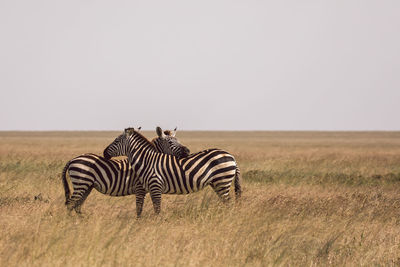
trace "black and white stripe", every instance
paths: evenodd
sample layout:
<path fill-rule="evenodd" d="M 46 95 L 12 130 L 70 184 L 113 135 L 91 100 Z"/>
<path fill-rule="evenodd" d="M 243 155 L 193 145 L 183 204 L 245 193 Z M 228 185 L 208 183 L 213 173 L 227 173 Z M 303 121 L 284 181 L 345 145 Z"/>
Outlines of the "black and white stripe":
<path fill-rule="evenodd" d="M 126 129 L 124 133 L 115 139 L 104 151 L 104 156 L 107 158 L 124 155 L 128 156 L 130 163 L 137 174 L 146 191 L 150 192 L 156 214 L 159 213 L 161 208 L 161 194 L 186 194 L 198 191 L 209 185 L 210 185 L 220 198 L 228 201 L 231 184 L 234 179 L 235 192 L 237 197 L 241 195 L 240 176 L 240 172 L 234 157 L 226 151 L 219 149 L 210 149 L 202 151 L 180 159 L 172 155 L 168 155 L 159 153 L 144 136 L 132 129 Z"/>
<path fill-rule="evenodd" d="M 83 203 L 93 188 L 102 193 L 112 196 L 122 196 L 136 194 L 137 212 L 140 215 L 144 201 L 145 191 L 138 177 L 129 163 L 128 159 L 109 159 L 93 154 L 84 154 L 69 161 L 66 165 L 63 171 L 62 178 L 64 186 L 66 200 L 66 204 L 69 210 L 75 209 L 76 213 L 80 213 L 81 207 Z M 175 137 L 175 129 L 173 132 L 169 131 L 162 132 L 161 128 L 157 127 L 158 138 L 153 139 L 152 144 L 158 152 L 170 154 L 180 158 L 188 156 L 190 152 L 186 147 L 182 146 Z M 69 176 L 69 181 L 67 178 L 67 173 Z"/>

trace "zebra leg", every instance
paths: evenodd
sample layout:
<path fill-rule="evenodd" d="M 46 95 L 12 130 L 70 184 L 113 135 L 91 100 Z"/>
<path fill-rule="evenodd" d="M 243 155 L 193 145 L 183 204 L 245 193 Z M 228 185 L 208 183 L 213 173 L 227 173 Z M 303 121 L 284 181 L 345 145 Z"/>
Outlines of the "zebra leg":
<path fill-rule="evenodd" d="M 86 187 L 84 188 L 74 189 L 73 193 L 70 198 L 66 201 L 67 208 L 70 212 L 71 211 L 74 209 L 77 213 L 81 213 L 81 211 L 80 207 L 83 203 L 92 190 L 93 186 L 89 186 L 87 189 Z"/>
<path fill-rule="evenodd" d="M 153 203 L 154 210 L 156 214 L 159 214 L 161 210 L 161 191 L 150 191 L 151 198 Z"/>
<path fill-rule="evenodd" d="M 146 193 L 144 189 L 140 189 L 136 194 L 136 206 L 137 218 L 140 218 L 142 211 L 145 197 Z"/>
<path fill-rule="evenodd" d="M 75 203 L 75 202 L 71 197 L 67 199 L 65 203 L 66 206 L 68 211 L 70 212 L 74 209 Z"/>
<path fill-rule="evenodd" d="M 230 191 L 231 182 L 227 183 L 213 184 L 211 184 L 211 186 L 218 196 L 223 202 L 228 202 L 230 199 L 229 193 Z"/>
<path fill-rule="evenodd" d="M 73 192 L 73 193 L 66 202 L 66 204 L 68 211 L 72 211 L 74 209 L 76 210 L 77 203 L 79 202 L 83 195 L 85 191 L 83 190 L 76 190 L 76 188 Z"/>
<path fill-rule="evenodd" d="M 159 214 L 161 210 L 161 202 L 162 186 L 160 182 L 159 182 L 157 178 L 150 179 L 149 188 L 150 194 L 153 204 L 154 210 L 156 214 Z"/>
<path fill-rule="evenodd" d="M 93 188 L 93 186 L 90 186 L 87 190 L 83 192 L 82 196 L 79 200 L 75 202 L 75 206 L 74 208 L 76 212 L 76 213 L 81 214 L 81 207 L 88 196 L 92 190 Z"/>
<path fill-rule="evenodd" d="M 237 166 L 236 168 L 234 182 L 234 187 L 236 198 L 237 199 L 239 199 L 241 196 L 242 191 L 240 182 L 241 178 L 240 174 L 240 170 Z"/>

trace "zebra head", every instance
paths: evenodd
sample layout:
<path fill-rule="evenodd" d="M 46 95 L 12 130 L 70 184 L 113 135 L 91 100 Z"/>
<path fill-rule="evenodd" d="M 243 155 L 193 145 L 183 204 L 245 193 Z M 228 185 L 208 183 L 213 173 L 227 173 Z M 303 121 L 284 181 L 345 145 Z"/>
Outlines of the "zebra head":
<path fill-rule="evenodd" d="M 134 128 L 126 128 L 123 133 L 116 138 L 111 144 L 107 146 L 103 153 L 103 155 L 106 159 L 110 159 L 111 157 L 115 157 L 128 155 L 129 143 L 129 136 L 135 131 Z"/>
<path fill-rule="evenodd" d="M 131 148 L 136 149 L 142 146 L 143 140 L 145 143 L 150 142 L 133 128 L 126 128 L 123 133 L 119 136 L 104 150 L 103 154 L 106 159 L 110 159 L 112 157 L 123 156 L 127 156 Z M 180 158 L 188 156 L 190 152 L 188 148 L 180 144 L 178 140 L 174 137 L 176 133 L 176 128 L 173 132 L 169 131 L 169 132 L 166 131 L 167 134 L 163 133 L 157 138 L 153 140 L 152 145 L 158 152 L 172 155 L 178 158 Z M 134 135 L 138 135 L 141 136 L 142 141 L 137 142 L 132 140 Z"/>
<path fill-rule="evenodd" d="M 187 147 L 182 145 L 175 136 L 177 128 L 176 128 L 172 131 L 168 130 L 164 131 L 159 127 L 157 127 L 156 130 L 158 137 L 153 139 L 153 143 L 158 151 L 167 154 L 173 155 L 178 158 L 184 158 L 190 155 L 190 151 Z"/>

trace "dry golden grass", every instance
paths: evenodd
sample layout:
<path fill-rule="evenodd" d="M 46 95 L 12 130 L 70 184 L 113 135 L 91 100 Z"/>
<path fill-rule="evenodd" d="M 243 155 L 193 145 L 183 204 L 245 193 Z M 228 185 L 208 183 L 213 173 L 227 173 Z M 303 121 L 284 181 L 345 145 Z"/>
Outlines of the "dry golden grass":
<path fill-rule="evenodd" d="M 242 172 L 243 196 L 239 202 L 222 205 L 210 188 L 187 196 L 162 195 L 162 215 L 155 217 L 149 196 L 146 200 L 142 220 L 135 219 L 135 196 L 113 198 L 93 191 L 82 209 L 84 216 L 69 215 L 64 205 L 64 194 L 61 183 L 60 174 L 66 162 L 73 157 L 86 152 L 100 153 L 119 133 L 113 132 L 0 132 L 0 266 L 60 266 L 108 266 L 112 265 L 165 266 L 244 266 L 289 265 L 294 266 L 331 265 L 376 265 L 399 266 L 400 260 L 400 132 L 343 133 L 326 132 L 179 132 L 180 140 L 194 152 L 205 148 L 218 147 L 230 151 L 237 159 Z M 154 133 L 146 132 L 145 136 L 152 137 Z"/>

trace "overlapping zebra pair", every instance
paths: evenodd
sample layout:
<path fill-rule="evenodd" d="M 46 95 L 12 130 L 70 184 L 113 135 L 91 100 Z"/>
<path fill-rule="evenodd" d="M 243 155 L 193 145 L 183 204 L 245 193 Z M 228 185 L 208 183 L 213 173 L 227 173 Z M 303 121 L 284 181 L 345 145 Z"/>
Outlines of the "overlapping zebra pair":
<path fill-rule="evenodd" d="M 234 179 L 235 196 L 239 197 L 241 193 L 240 172 L 234 157 L 227 152 L 219 149 L 210 149 L 189 155 L 189 149 L 179 143 L 175 136 L 176 131 L 163 131 L 157 126 L 157 137 L 151 142 L 140 133 L 132 128 L 128 128 L 109 145 L 104 151 L 104 157 L 91 154 L 86 154 L 75 158 L 68 162 L 63 171 L 62 177 L 65 191 L 66 203 L 69 210 L 75 209 L 76 212 L 80 213 L 81 206 L 93 188 L 104 194 L 115 196 L 136 194 L 136 206 L 137 216 L 140 217 L 146 193 L 150 192 L 155 212 L 159 213 L 161 209 L 161 194 L 186 194 L 198 191 L 205 187 L 210 185 L 222 200 L 228 200 L 231 184 Z M 128 156 L 125 160 L 111 159 L 118 156 Z M 70 179 L 66 179 L 68 172 Z"/>
<path fill-rule="evenodd" d="M 113 196 L 123 196 L 136 194 L 136 204 L 137 214 L 140 215 L 142 210 L 145 193 L 142 185 L 137 174 L 130 165 L 128 159 L 109 159 L 93 154 L 84 154 L 70 160 L 63 169 L 62 178 L 65 193 L 66 205 L 69 211 L 74 209 L 77 213 L 81 213 L 81 207 L 93 188 L 101 193 Z M 159 152 L 173 155 L 178 158 L 182 158 L 188 156 L 190 152 L 188 148 L 180 144 L 176 137 L 176 127 L 174 131 L 164 131 L 158 126 L 156 130 L 158 136 L 152 140 L 152 144 L 155 148 Z"/>
<path fill-rule="evenodd" d="M 104 157 L 108 159 L 118 156 L 127 156 L 130 164 L 139 178 L 144 190 L 136 195 L 150 193 L 156 215 L 161 211 L 161 194 L 186 194 L 198 191 L 209 185 L 223 201 L 229 200 L 229 194 L 232 181 L 234 181 L 234 186 L 236 197 L 240 197 L 242 191 L 240 183 L 240 172 L 236 161 L 234 157 L 226 151 L 219 149 L 209 149 L 181 158 L 163 153 L 160 153 L 143 135 L 132 128 L 128 128 L 109 145 L 104 151 Z"/>

